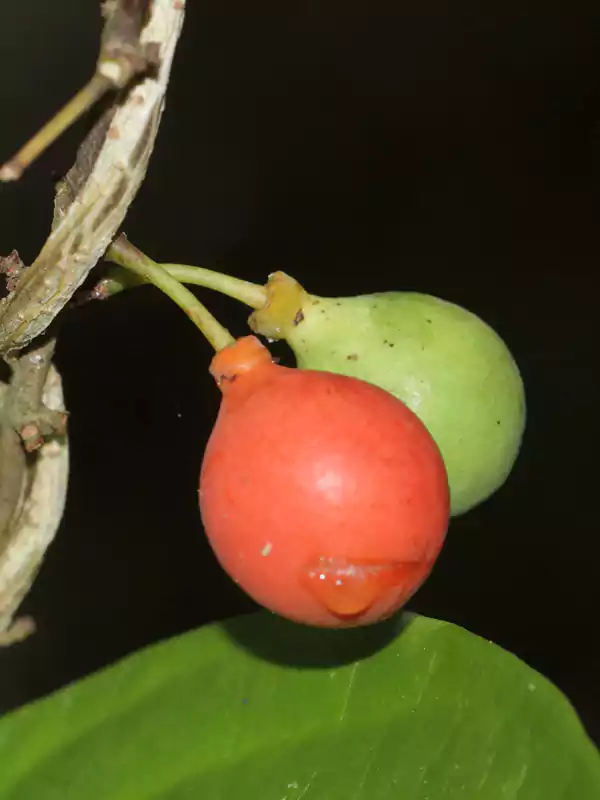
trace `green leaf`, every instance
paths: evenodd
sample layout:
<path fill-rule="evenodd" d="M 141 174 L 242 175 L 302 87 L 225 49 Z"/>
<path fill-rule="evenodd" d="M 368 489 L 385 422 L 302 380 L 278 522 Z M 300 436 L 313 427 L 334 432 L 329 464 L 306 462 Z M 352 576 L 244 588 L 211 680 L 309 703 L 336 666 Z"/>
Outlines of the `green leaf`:
<path fill-rule="evenodd" d="M 330 632 L 297 626 L 264 612 L 207 627 L 140 651 L 106 670 L 0 719 L 0 797 L 4 800 L 184 800 L 434 800 L 452 798 L 496 800 L 598 800 L 600 796 L 600 757 L 567 700 L 552 684 L 507 652 L 451 624 L 406 614 L 377 627 Z"/>

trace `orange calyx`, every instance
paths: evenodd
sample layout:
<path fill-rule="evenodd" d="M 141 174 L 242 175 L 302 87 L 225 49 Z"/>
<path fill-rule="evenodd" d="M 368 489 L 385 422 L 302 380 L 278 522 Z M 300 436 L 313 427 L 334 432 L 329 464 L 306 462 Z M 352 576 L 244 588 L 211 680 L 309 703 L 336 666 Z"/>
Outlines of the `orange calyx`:
<path fill-rule="evenodd" d="M 259 340 L 256 336 L 250 335 L 238 339 L 232 344 L 225 347 L 216 353 L 211 362 L 209 370 L 220 387 L 226 382 L 233 382 L 236 378 L 253 370 L 258 366 L 273 363 L 273 359 L 270 352 Z"/>
<path fill-rule="evenodd" d="M 406 592 L 407 598 L 415 589 L 423 569 L 422 562 L 397 562 L 379 563 L 363 560 L 349 560 L 343 557 L 331 558 L 320 557 L 317 562 L 308 566 L 302 575 L 303 581 L 313 596 L 331 613 L 341 618 L 357 617 L 363 614 L 391 590 Z"/>

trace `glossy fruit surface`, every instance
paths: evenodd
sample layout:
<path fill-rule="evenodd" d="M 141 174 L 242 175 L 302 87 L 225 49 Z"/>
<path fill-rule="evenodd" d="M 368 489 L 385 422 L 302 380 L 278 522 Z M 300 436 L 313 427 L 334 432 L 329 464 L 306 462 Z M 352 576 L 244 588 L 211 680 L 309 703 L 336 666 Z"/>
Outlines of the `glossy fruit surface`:
<path fill-rule="evenodd" d="M 408 405 L 426 425 L 439 447 L 446 465 L 451 493 L 451 513 L 458 516 L 485 500 L 505 482 L 519 453 L 526 417 L 525 391 L 519 370 L 507 346 L 493 329 L 474 314 L 452 303 L 425 294 L 393 292 L 340 298 L 312 297 L 293 279 L 283 273 L 275 273 L 269 281 L 270 303 L 249 318 L 253 330 L 271 338 L 285 338 L 293 350 L 300 368 L 330 371 L 360 378 L 387 390 Z"/>
<path fill-rule="evenodd" d="M 446 471 L 439 450 L 423 424 L 403 403 L 370 383 L 328 372 L 292 369 L 274 364 L 268 350 L 251 335 L 218 352 L 210 368 L 223 394 L 219 415 L 205 451 L 200 480 L 200 507 L 206 534 L 223 568 L 256 602 L 285 617 L 310 625 L 335 627 L 373 623 L 393 613 L 407 601 L 429 574 L 444 542 L 449 516 L 449 496 Z"/>

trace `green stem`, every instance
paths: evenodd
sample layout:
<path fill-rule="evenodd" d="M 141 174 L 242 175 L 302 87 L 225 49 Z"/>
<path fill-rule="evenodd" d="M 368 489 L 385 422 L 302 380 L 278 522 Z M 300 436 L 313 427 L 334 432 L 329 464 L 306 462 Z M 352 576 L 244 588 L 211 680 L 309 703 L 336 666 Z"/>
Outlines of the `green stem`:
<path fill-rule="evenodd" d="M 254 309 L 261 309 L 268 303 L 267 289 L 263 286 L 212 270 L 201 267 L 180 264 L 160 263 L 160 267 L 164 270 L 173 278 L 181 283 L 195 285 L 217 291 L 223 294 L 241 302 Z M 142 285 L 145 281 L 120 269 L 113 271 L 100 282 L 97 292 L 98 296 L 111 296 L 127 289 Z"/>
<path fill-rule="evenodd" d="M 181 308 L 200 330 L 216 351 L 220 350 L 234 343 L 234 338 L 212 315 L 199 300 L 174 277 L 160 265 L 153 261 L 128 241 L 124 235 L 120 235 L 112 244 L 107 251 L 105 258 L 110 261 L 134 273 L 144 281 L 151 283 L 166 294 Z"/>
<path fill-rule="evenodd" d="M 261 309 L 267 303 L 267 293 L 264 287 L 238 278 L 201 267 L 176 264 L 160 264 L 173 278 L 183 283 L 196 285 L 217 291 L 243 303 L 254 309 Z"/>

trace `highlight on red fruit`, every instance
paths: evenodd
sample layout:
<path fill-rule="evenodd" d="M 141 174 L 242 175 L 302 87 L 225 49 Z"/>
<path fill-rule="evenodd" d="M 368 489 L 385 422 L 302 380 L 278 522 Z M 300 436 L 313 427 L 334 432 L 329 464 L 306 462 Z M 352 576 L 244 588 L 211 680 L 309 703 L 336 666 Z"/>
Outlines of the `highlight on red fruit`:
<path fill-rule="evenodd" d="M 210 368 L 223 395 L 219 413 L 205 452 L 200 476 L 199 503 L 205 531 L 219 562 L 236 583 L 261 606 L 294 621 L 324 628 L 371 624 L 387 617 L 404 605 L 428 576 L 443 545 L 449 520 L 449 495 L 447 475 L 439 449 L 418 417 L 391 394 L 363 380 L 326 372 L 294 369 L 275 364 L 268 349 L 255 336 L 247 336 L 216 353 Z"/>

